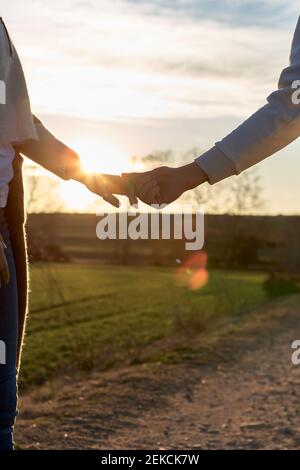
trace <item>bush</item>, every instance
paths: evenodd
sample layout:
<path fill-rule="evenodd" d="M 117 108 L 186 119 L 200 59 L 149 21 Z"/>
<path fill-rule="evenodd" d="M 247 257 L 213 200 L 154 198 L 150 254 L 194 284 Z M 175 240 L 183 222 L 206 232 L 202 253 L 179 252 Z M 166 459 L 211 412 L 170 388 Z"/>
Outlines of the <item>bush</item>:
<path fill-rule="evenodd" d="M 300 292 L 300 274 L 279 273 L 273 272 L 269 276 L 265 281 L 263 286 L 266 292 L 272 297 L 276 297 L 286 295 L 295 294 Z"/>

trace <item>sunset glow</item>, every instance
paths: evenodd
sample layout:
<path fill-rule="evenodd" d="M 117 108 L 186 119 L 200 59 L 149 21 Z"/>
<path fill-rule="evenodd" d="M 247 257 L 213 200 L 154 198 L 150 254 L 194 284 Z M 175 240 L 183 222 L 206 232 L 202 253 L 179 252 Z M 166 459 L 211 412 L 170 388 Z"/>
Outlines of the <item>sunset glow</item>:
<path fill-rule="evenodd" d="M 109 142 L 99 139 L 78 139 L 73 142 L 71 146 L 79 154 L 83 168 L 86 172 L 97 173 L 120 174 L 123 172 L 136 171 L 143 171 L 144 165 L 136 159 L 133 160 L 116 146 Z M 101 202 L 100 198 L 90 193 L 79 183 L 72 181 L 66 182 L 62 181 L 60 185 L 60 194 L 67 210 L 77 211 L 81 212 L 87 210 L 94 210 L 97 205 Z"/>
<path fill-rule="evenodd" d="M 101 140 L 82 139 L 80 140 L 75 140 L 72 146 L 78 153 L 82 162 L 84 170 L 88 172 L 119 174 L 126 171 L 132 171 L 132 166 L 130 162 L 130 157 L 123 152 L 122 150 L 112 143 L 107 141 Z"/>
<path fill-rule="evenodd" d="M 33 111 L 56 136 L 80 152 L 85 169 L 118 173 L 127 170 L 143 170 L 131 165 L 131 156 L 144 156 L 156 150 L 172 150 L 179 154 L 178 164 L 182 153 L 196 147 L 201 153 L 212 146 L 265 103 L 268 95 L 276 88 L 280 71 L 287 65 L 292 35 L 299 12 L 299 0 L 253 1 L 245 14 L 246 3 L 242 0 L 226 1 L 221 9 L 218 1 L 116 0 L 91 0 L 87 2 L 64 0 L 40 3 L 32 1 L 29 9 L 26 2 L 2 0 L 2 13 L 21 58 L 27 80 Z M 281 152 L 282 157 L 265 161 L 259 168 L 264 184 L 269 212 L 298 213 L 299 187 L 298 180 L 300 139 Z M 70 185 L 62 182 L 64 201 L 70 197 Z M 80 191 L 79 205 L 91 198 Z M 37 35 L 44 40 L 37 41 Z"/>

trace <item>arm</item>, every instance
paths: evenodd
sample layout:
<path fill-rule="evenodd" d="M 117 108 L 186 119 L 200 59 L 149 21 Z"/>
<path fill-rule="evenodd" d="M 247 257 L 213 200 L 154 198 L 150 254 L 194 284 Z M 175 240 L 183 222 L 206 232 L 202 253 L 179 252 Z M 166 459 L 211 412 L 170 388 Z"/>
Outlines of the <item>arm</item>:
<path fill-rule="evenodd" d="M 267 104 L 261 108 L 235 130 L 219 142 L 215 146 L 191 163 L 178 168 L 163 167 L 155 169 L 151 173 L 157 182 L 160 189 L 160 195 L 156 200 L 144 190 L 141 191 L 142 200 L 149 204 L 156 204 L 158 199 L 160 204 L 173 202 L 184 192 L 197 186 L 208 180 L 212 184 L 230 176 L 237 174 L 254 165 L 283 148 L 300 136 L 300 100 L 293 102 L 293 95 L 296 91 L 296 98 L 300 97 L 299 92 L 295 90 L 294 82 L 300 79 L 300 18 L 299 18 L 292 44 L 290 59 L 290 65 L 282 71 L 277 89 L 267 99 Z M 139 176 L 135 176 L 138 182 Z"/>
<path fill-rule="evenodd" d="M 299 18 L 292 44 L 289 66 L 282 71 L 277 89 L 267 99 L 267 104 L 261 108 L 231 133 L 220 141 L 210 150 L 196 159 L 196 163 L 208 176 L 209 182 L 213 184 L 231 175 L 238 174 L 244 170 L 256 164 L 285 147 L 300 136 L 300 104 L 291 100 L 295 91 L 293 84 L 296 80 L 300 80 L 300 18 Z"/>
<path fill-rule="evenodd" d="M 56 175 L 65 180 L 74 179 L 78 179 L 83 172 L 81 168 L 80 159 L 77 153 L 57 139 L 46 129 L 37 117 L 33 116 L 33 118 L 36 129 L 38 140 L 29 141 L 19 146 L 18 150 L 24 155 Z"/>
<path fill-rule="evenodd" d="M 60 141 L 44 127 L 39 119 L 33 116 L 38 138 L 38 140 L 28 142 L 20 145 L 18 149 L 22 154 L 29 158 L 54 174 L 65 180 L 73 179 L 85 185 L 90 191 L 102 196 L 104 200 L 117 207 L 119 206 L 119 200 L 112 194 L 122 194 L 128 196 L 131 204 L 137 203 L 134 187 L 130 181 L 117 175 L 89 174 L 83 171 L 79 156 L 76 152 Z M 155 184 L 149 175 L 147 179 L 151 180 L 150 186 Z"/>

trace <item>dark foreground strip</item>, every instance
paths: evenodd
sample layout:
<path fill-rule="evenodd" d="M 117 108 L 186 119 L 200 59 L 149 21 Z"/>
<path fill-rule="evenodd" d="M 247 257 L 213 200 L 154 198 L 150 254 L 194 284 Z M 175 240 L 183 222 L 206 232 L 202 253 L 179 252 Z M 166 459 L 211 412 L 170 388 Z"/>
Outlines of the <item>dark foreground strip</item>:
<path fill-rule="evenodd" d="M 218 468 L 223 468 L 227 463 L 232 468 L 241 468 L 256 464 L 284 464 L 285 466 L 289 464 L 298 464 L 300 461 L 300 453 L 296 451 L 198 451 L 128 451 L 33 451 L 20 451 L 6 452 L 0 453 L 0 459 L 1 469 L 5 469 L 5 463 L 10 464 L 18 463 L 23 464 L 27 463 L 41 465 L 55 469 L 54 465 L 64 463 L 74 463 L 83 469 L 112 467 L 121 466 L 124 468 L 142 468 L 154 466 L 179 466 L 188 465 L 192 467 L 207 468 L 211 468 L 211 464 L 218 465 Z"/>

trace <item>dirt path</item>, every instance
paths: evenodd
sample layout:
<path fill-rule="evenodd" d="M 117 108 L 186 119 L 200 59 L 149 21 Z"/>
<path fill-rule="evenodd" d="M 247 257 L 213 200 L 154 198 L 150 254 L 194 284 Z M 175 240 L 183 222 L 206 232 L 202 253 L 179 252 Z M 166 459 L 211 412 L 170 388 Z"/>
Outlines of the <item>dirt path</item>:
<path fill-rule="evenodd" d="M 72 377 L 64 377 L 63 382 L 56 382 L 36 390 L 21 400 L 21 411 L 16 430 L 16 441 L 22 448 L 139 449 L 152 449 L 279 448 L 300 448 L 300 366 L 296 367 L 291 364 L 291 344 L 294 339 L 300 339 L 300 307 L 295 299 L 277 303 L 268 307 L 269 311 L 260 310 L 254 316 L 233 327 L 226 340 L 218 341 L 216 351 L 210 351 L 211 359 L 208 365 L 199 360 L 184 364 L 136 366 L 114 372 L 90 375 L 86 380 L 76 380 Z"/>

